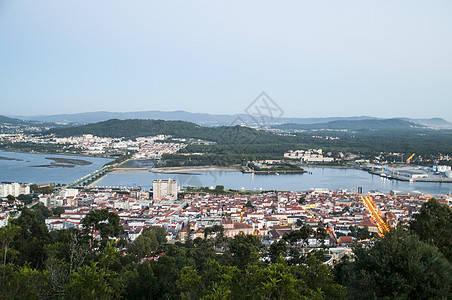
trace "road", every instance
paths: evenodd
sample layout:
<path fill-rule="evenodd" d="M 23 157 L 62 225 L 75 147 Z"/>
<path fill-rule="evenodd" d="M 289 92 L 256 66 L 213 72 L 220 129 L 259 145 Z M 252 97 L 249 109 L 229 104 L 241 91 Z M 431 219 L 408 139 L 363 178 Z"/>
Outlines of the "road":
<path fill-rule="evenodd" d="M 379 234 L 380 236 L 384 236 L 385 233 L 389 232 L 389 228 L 382 218 L 379 211 L 378 207 L 376 207 L 375 203 L 371 198 L 366 196 L 367 197 L 361 197 L 361 199 L 366 208 L 370 213 L 373 220 L 377 223 Z"/>

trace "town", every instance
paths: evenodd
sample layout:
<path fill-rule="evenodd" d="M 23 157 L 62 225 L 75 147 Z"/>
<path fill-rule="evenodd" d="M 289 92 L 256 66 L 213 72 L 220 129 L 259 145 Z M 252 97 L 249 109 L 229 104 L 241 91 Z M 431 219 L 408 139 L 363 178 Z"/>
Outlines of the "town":
<path fill-rule="evenodd" d="M 177 180 L 168 180 L 154 180 L 152 192 L 124 188 L 115 190 L 92 187 L 66 188 L 47 194 L 39 194 L 31 202 L 25 203 L 21 200 L 25 194 L 30 194 L 30 186 L 16 183 L 0 185 L 0 195 L 2 199 L 0 226 L 6 226 L 9 219 L 19 215 L 18 210 L 25 205 L 29 207 L 43 206 L 49 210 L 60 208 L 60 214 L 46 217 L 45 223 L 50 231 L 65 229 L 83 229 L 82 220 L 90 211 L 105 209 L 118 215 L 123 229 L 122 235 L 114 238 L 123 238 L 128 243 L 133 243 L 146 228 L 157 226 L 165 229 L 167 240 L 172 243 L 189 240 L 214 238 L 218 232 L 212 231 L 213 227 L 222 228 L 224 235 L 231 238 L 240 234 L 259 236 L 265 245 L 269 245 L 306 225 L 309 229 L 309 235 L 297 247 L 303 248 L 307 251 L 318 248 L 325 249 L 334 255 L 334 262 L 338 262 L 345 255 L 351 255 L 351 245 L 358 243 L 372 243 L 373 239 L 384 234 L 399 223 L 408 223 L 412 217 L 431 196 L 418 193 L 403 193 L 394 191 L 389 194 L 374 192 L 364 194 L 346 190 L 311 189 L 305 192 L 267 192 L 246 194 L 228 193 L 222 186 L 216 187 L 217 193 L 201 193 L 178 187 Z M 451 196 L 437 196 L 440 203 L 450 205 L 452 200 Z M 99 232 L 93 238 L 100 239 Z"/>

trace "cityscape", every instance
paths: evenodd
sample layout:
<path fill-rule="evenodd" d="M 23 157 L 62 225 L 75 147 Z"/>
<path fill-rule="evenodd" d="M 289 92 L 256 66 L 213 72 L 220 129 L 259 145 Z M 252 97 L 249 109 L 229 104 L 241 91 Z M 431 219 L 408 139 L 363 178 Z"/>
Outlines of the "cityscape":
<path fill-rule="evenodd" d="M 127 3 L 52 2 L 28 5 L 23 1 L 0 4 L 0 40 L 6 41 L 0 52 L 6 63 L 0 70 L 0 98 L 3 104 L 0 119 L 0 299 L 452 299 L 452 148 L 451 89 L 452 61 L 450 56 L 452 24 L 448 14 L 452 4 L 392 3 L 318 3 L 290 1 L 284 4 L 250 0 L 243 3 Z"/>

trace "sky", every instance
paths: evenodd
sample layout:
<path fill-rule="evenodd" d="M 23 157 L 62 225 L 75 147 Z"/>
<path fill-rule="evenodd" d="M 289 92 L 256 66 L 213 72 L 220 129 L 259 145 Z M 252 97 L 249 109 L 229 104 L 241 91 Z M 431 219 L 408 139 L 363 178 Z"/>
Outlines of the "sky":
<path fill-rule="evenodd" d="M 30 115 L 110 111 L 181 110 L 222 114 L 243 113 L 246 108 L 264 90 L 283 111 L 286 117 L 358 116 L 431 118 L 441 117 L 452 122 L 452 4 L 451 0 L 425 1 L 410 0 L 390 1 L 262 1 L 182 1 L 48 0 L 44 1 L 0 0 L 0 115 Z"/>

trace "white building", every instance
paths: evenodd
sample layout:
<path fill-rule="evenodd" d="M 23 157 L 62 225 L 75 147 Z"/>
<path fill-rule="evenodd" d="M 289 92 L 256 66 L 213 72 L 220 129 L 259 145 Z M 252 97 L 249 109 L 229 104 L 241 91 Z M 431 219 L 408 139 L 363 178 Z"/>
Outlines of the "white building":
<path fill-rule="evenodd" d="M 441 165 L 436 165 L 438 166 L 433 166 L 432 169 L 433 172 L 440 172 L 444 173 L 448 171 L 451 171 L 451 166 Z"/>
<path fill-rule="evenodd" d="M 153 183 L 153 199 L 156 200 L 168 199 L 169 200 L 177 200 L 177 192 L 178 190 L 177 185 L 177 181 L 172 179 L 164 180 L 158 179 L 160 180 L 154 180 Z"/>
<path fill-rule="evenodd" d="M 18 183 L 12 183 L 10 184 L 1 184 L 0 187 L 0 197 L 6 197 L 9 195 L 11 195 L 15 197 L 19 196 L 21 194 L 30 194 L 30 187 L 27 185 L 22 185 Z"/>
<path fill-rule="evenodd" d="M 305 163 L 322 162 L 333 162 L 334 158 L 333 157 L 329 157 L 323 156 L 323 152 L 322 149 L 311 149 L 307 150 L 291 150 L 283 155 L 285 156 L 283 157 L 289 158 L 300 159 L 302 163 L 303 162 Z"/>
<path fill-rule="evenodd" d="M 59 194 L 59 196 L 67 198 L 65 197 L 74 197 L 78 195 L 79 194 L 79 190 L 77 189 L 68 189 L 70 188 L 62 190 Z"/>

